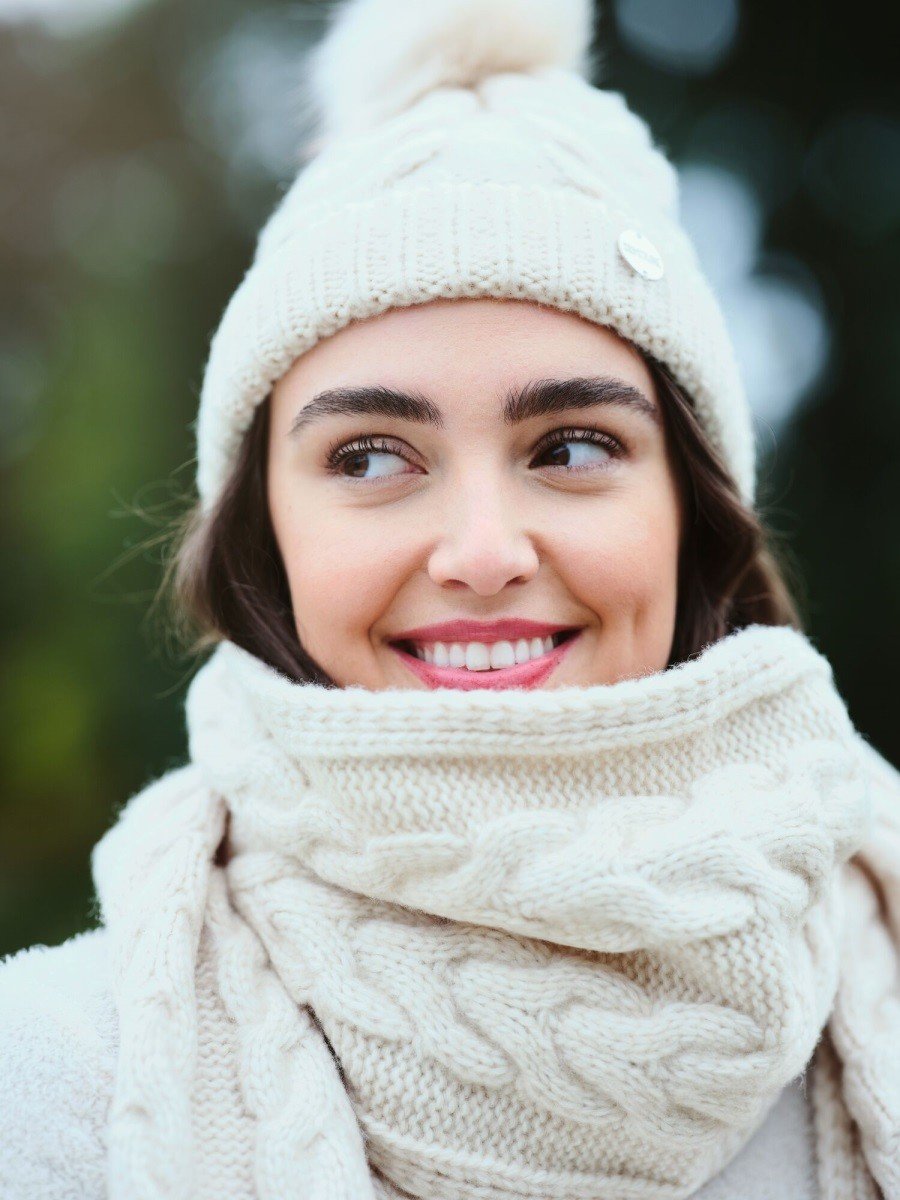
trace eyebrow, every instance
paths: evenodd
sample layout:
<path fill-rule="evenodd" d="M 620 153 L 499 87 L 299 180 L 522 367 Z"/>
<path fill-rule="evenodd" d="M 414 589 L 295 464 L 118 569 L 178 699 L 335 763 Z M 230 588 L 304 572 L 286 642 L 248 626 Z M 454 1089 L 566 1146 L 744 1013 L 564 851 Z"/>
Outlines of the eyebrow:
<path fill-rule="evenodd" d="M 541 416 L 602 405 L 617 405 L 642 414 L 658 425 L 662 424 L 660 409 L 639 389 L 617 377 L 588 377 L 534 379 L 522 386 L 509 389 L 503 401 L 501 413 L 504 424 L 513 425 Z M 315 395 L 296 415 L 287 434 L 294 438 L 302 431 L 330 416 L 339 415 L 378 415 L 444 428 L 443 414 L 433 400 L 418 391 L 409 393 L 380 385 L 331 388 Z"/>

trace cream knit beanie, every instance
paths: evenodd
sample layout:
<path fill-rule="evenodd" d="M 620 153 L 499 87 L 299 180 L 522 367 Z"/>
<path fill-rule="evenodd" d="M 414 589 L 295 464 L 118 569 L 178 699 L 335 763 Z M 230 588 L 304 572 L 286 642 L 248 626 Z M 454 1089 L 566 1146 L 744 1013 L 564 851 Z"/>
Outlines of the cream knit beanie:
<path fill-rule="evenodd" d="M 721 311 L 679 220 L 677 173 L 620 94 L 591 87 L 592 0 L 346 0 L 331 13 L 330 29 L 306 62 L 305 85 L 318 119 L 315 156 L 302 168 L 261 231 L 254 256 L 212 339 L 196 423 L 199 494 L 208 511 L 221 493 L 256 407 L 299 355 L 352 321 L 438 298 L 487 296 L 527 299 L 580 315 L 612 329 L 667 366 L 692 400 L 706 433 L 748 504 L 755 498 L 755 450 L 751 416 Z"/>

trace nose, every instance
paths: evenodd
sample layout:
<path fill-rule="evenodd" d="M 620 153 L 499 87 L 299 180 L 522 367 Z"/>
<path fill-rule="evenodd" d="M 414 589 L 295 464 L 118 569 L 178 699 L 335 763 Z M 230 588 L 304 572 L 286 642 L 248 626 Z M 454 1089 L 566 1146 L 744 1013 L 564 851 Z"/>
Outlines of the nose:
<path fill-rule="evenodd" d="M 429 556 L 428 571 L 433 581 L 441 587 L 468 587 L 481 596 L 495 594 L 508 584 L 526 582 L 536 574 L 539 564 L 538 554 L 522 520 L 521 502 L 517 505 L 499 484 L 493 484 L 481 474 L 467 486 L 461 483 L 454 489 L 435 544 Z"/>

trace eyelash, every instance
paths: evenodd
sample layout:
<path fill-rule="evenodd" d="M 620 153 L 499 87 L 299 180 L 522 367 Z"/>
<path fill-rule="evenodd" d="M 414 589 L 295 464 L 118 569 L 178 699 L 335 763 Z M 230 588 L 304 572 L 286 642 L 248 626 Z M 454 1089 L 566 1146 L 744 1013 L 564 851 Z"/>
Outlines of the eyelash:
<path fill-rule="evenodd" d="M 388 453 L 406 457 L 398 447 L 400 443 L 385 438 L 365 435 L 349 443 L 335 442 L 328 450 L 326 456 L 326 466 L 330 473 L 346 479 L 355 484 L 372 485 L 398 476 L 382 476 L 371 479 L 361 479 L 340 473 L 343 463 L 349 459 L 369 453 Z M 622 456 L 626 450 L 625 445 L 618 439 L 600 430 L 589 427 L 574 428 L 568 427 L 553 431 L 538 444 L 536 455 L 571 441 L 582 441 L 603 446 L 611 455 L 613 460 Z M 562 468 L 564 471 L 578 473 L 597 469 L 604 470 L 605 466 Z"/>

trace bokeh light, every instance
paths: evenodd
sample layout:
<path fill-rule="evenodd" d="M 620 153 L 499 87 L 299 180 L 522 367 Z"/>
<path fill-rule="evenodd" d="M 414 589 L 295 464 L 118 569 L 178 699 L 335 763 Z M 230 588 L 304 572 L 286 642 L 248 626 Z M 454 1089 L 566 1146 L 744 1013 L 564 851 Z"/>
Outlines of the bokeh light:
<path fill-rule="evenodd" d="M 705 73 L 717 67 L 727 56 L 736 42 L 740 15 L 738 0 L 615 0 L 615 16 L 622 36 L 631 49 L 661 66 L 689 73 Z"/>
<path fill-rule="evenodd" d="M 753 413 L 776 432 L 794 413 L 824 371 L 828 359 L 830 339 L 829 321 L 822 292 L 810 270 L 795 255 L 764 255 L 762 247 L 763 211 L 755 194 L 740 176 L 716 166 L 686 163 L 680 171 L 681 218 L 695 245 L 702 266 L 716 291 L 730 333 Z"/>
<path fill-rule="evenodd" d="M 0 0 L 0 23 L 14 23 L 33 22 L 42 24 L 53 34 L 64 36 L 80 35 L 97 26 L 122 20 L 131 10 L 154 0 Z"/>

